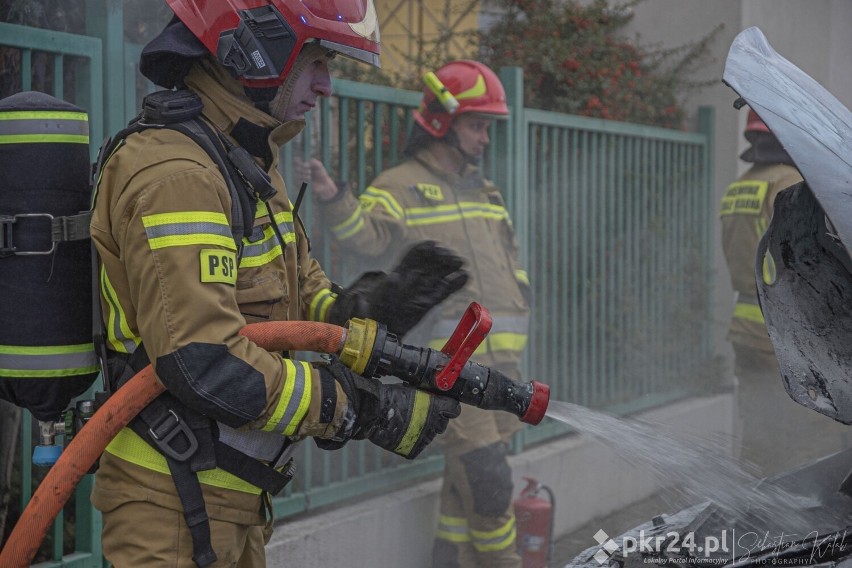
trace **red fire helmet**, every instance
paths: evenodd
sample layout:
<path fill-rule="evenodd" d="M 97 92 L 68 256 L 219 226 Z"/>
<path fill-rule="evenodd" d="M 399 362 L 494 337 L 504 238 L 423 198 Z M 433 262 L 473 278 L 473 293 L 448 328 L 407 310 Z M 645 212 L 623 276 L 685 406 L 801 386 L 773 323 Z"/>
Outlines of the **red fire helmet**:
<path fill-rule="evenodd" d="M 235 72 L 242 82 L 249 87 L 272 87 L 282 84 L 304 44 L 310 41 L 318 41 L 322 46 L 346 56 L 374 65 L 379 66 L 380 43 L 378 21 L 373 0 L 166 0 L 176 15 L 219 61 Z"/>
<path fill-rule="evenodd" d="M 759 132 L 770 133 L 770 129 L 768 127 L 757 114 L 754 110 L 750 109 L 747 116 L 747 122 L 745 132 Z"/>
<path fill-rule="evenodd" d="M 444 106 L 430 87 L 425 87 L 419 109 L 413 113 L 415 121 L 434 137 L 443 138 L 447 133 L 453 118 L 464 113 L 475 113 L 501 118 L 508 116 L 509 112 L 504 89 L 497 75 L 487 66 L 479 62 L 468 60 L 458 60 L 447 64 L 434 73 L 458 103 L 458 106 L 452 113 Z"/>

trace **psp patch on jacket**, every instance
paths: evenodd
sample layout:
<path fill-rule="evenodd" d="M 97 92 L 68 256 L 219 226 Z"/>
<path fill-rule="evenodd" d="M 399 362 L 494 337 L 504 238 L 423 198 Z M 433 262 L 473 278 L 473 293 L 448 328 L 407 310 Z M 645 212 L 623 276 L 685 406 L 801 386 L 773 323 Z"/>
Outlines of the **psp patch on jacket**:
<path fill-rule="evenodd" d="M 219 249 L 204 249 L 200 251 L 200 278 L 202 283 L 222 283 L 234 286 L 237 278 L 237 261 L 235 252 Z"/>
<path fill-rule="evenodd" d="M 426 200 L 435 201 L 443 201 L 444 199 L 443 193 L 439 185 L 422 183 L 419 183 L 415 185 L 416 190 L 420 192 Z"/>

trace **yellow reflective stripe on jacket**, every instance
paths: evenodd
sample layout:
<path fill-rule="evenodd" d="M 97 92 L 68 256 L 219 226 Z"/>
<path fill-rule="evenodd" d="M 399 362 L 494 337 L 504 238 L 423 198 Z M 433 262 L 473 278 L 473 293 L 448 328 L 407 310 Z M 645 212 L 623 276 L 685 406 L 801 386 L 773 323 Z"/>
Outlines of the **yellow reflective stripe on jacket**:
<path fill-rule="evenodd" d="M 734 317 L 761 324 L 765 324 L 763 315 L 759 306 L 751 303 L 743 302 L 737 302 L 734 312 Z"/>
<path fill-rule="evenodd" d="M 728 187 L 722 199 L 719 214 L 721 216 L 737 214 L 758 215 L 762 213 L 765 199 L 768 191 L 769 183 L 763 180 L 742 180 L 733 183 Z"/>
<path fill-rule="evenodd" d="M 296 235 L 294 226 L 293 213 L 288 211 L 276 213 L 274 216 L 274 220 L 278 227 L 285 244 L 296 243 Z"/>
<path fill-rule="evenodd" d="M 275 231 L 271 225 L 261 229 L 256 226 L 252 239 L 246 237 L 242 238 L 243 247 L 239 264 L 239 268 L 253 268 L 268 264 L 283 254 L 281 244 Z M 296 243 L 296 235 L 293 223 L 293 212 L 281 212 L 274 215 L 274 221 L 285 244 Z"/>
<path fill-rule="evenodd" d="M 415 393 L 414 406 L 407 429 L 400 442 L 393 452 L 406 456 L 410 454 L 422 431 L 426 421 L 431 400 L 429 394 L 416 389 Z"/>
<path fill-rule="evenodd" d="M 330 308 L 334 303 L 337 297 L 338 296 L 329 289 L 322 289 L 314 295 L 309 307 L 309 321 L 325 322 Z"/>
<path fill-rule="evenodd" d="M 0 345 L 0 376 L 11 378 L 36 378 L 77 376 L 97 372 L 99 368 L 93 342 L 88 344 L 49 346 L 28 346 Z"/>
<path fill-rule="evenodd" d="M 294 434 L 306 413 L 311 402 L 311 379 L 312 375 L 311 368 L 306 362 L 283 359 L 286 370 L 286 380 L 277 405 L 272 415 L 261 430 L 289 436 Z"/>
<path fill-rule="evenodd" d="M 454 204 L 409 208 L 405 210 L 406 226 L 418 226 L 452 222 L 464 219 L 483 218 L 497 220 L 508 219 L 508 212 L 503 206 L 488 203 L 476 202 L 461 202 Z"/>
<path fill-rule="evenodd" d="M 452 517 L 440 514 L 439 519 L 438 527 L 436 531 L 436 538 L 456 543 L 470 542 L 471 538 L 467 518 Z"/>
<path fill-rule="evenodd" d="M 125 313 L 119 301 L 116 293 L 103 266 L 101 266 L 100 275 L 100 285 L 101 293 L 107 304 L 106 322 L 107 339 L 112 349 L 118 352 L 129 354 L 133 353 L 141 342 L 141 338 L 137 336 L 130 330 Z"/>
<path fill-rule="evenodd" d="M 471 529 L 471 535 L 475 549 L 479 552 L 488 552 L 504 550 L 515 545 L 516 533 L 515 519 L 513 516 L 504 526 L 492 531 L 478 531 Z"/>
<path fill-rule="evenodd" d="M 70 143 L 89 144 L 89 130 L 88 117 L 85 112 L 63 111 L 11 111 L 9 112 L 0 112 L 0 144 L 41 143 Z"/>
<path fill-rule="evenodd" d="M 175 246 L 202 245 L 210 245 L 223 247 L 235 251 L 236 247 L 230 226 L 224 213 L 218 212 L 189 211 L 185 212 L 166 213 L 143 216 L 142 221 L 145 228 L 150 248 L 154 250 Z"/>
<path fill-rule="evenodd" d="M 142 467 L 170 476 L 170 470 L 164 457 L 129 428 L 123 428 L 107 447 L 106 451 L 119 458 Z M 256 495 L 261 493 L 261 489 L 219 468 L 197 472 L 200 483 Z"/>
<path fill-rule="evenodd" d="M 381 204 L 388 212 L 392 216 L 398 219 L 402 219 L 405 215 L 404 210 L 394 196 L 390 192 L 371 186 L 369 186 L 359 197 L 362 207 L 367 210 L 371 209 L 377 204 Z"/>
<path fill-rule="evenodd" d="M 362 209 L 358 206 L 349 218 L 338 224 L 331 227 L 331 231 L 337 239 L 342 240 L 348 239 L 359 232 L 363 227 L 365 222 Z"/>
<path fill-rule="evenodd" d="M 243 247 L 239 264 L 239 268 L 258 267 L 270 263 L 276 258 L 282 255 L 282 248 L 272 226 L 267 226 L 259 233 L 263 235 L 260 241 L 252 242 L 243 236 Z"/>
<path fill-rule="evenodd" d="M 516 280 L 528 286 L 530 285 L 528 274 L 525 270 L 519 269 L 514 271 Z"/>
<path fill-rule="evenodd" d="M 378 204 L 382 205 L 389 215 L 397 219 L 401 219 L 405 216 L 405 212 L 396 199 L 390 192 L 370 186 L 359 197 L 360 206 L 346 219 L 342 222 L 331 227 L 331 230 L 337 239 L 342 240 L 350 238 L 359 232 L 364 228 L 365 222 L 363 211 L 370 211 Z"/>

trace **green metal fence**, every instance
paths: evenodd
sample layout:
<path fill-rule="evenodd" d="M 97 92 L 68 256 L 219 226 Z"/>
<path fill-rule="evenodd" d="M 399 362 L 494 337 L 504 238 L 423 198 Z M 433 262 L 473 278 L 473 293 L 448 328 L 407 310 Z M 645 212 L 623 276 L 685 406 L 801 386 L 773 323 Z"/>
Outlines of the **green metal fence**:
<path fill-rule="evenodd" d="M 500 73 L 509 97 L 511 117 L 494 125 L 485 171 L 504 189 L 534 289 L 533 326 L 524 365 L 528 376 L 551 384 L 553 400 L 567 400 L 619 412 L 631 412 L 705 390 L 703 370 L 711 356 L 709 302 L 712 134 L 709 129 L 688 133 L 524 109 L 521 104 L 523 89 L 520 69 L 505 69 Z M 334 97 L 324 99 L 300 137 L 282 151 L 283 172 L 294 202 L 298 184 L 288 166 L 296 158 L 320 157 L 335 177 L 363 189 L 376 173 L 397 163 L 420 94 L 336 79 Z M 135 70 L 140 46 L 117 42 L 115 3 L 112 10 L 101 15 L 101 39 L 0 24 L 0 44 L 21 49 L 31 61 L 33 50 L 45 50 L 53 60 L 53 95 L 68 95 L 60 78 L 68 73 L 67 57 L 84 58 L 85 65 L 74 64 L 75 102 L 90 111 L 93 135 L 114 132 L 138 109 L 139 97 L 152 88 L 139 82 Z M 360 442 L 336 452 L 323 452 L 309 442 L 301 445 L 297 478 L 274 503 L 277 516 L 284 517 L 438 474 L 443 464 L 439 451 L 430 447 L 428 455 L 411 463 Z M 78 492 L 74 538 L 62 551 L 62 522 L 57 522 L 52 553 L 54 566 L 101 566 L 99 516 L 87 502 L 92 477 L 88 475 Z M 325 231 L 309 196 L 300 210 L 312 237 L 313 252 L 333 279 L 344 284 L 366 267 L 364 260 L 343 254 Z M 514 452 L 563 434 L 566 428 L 547 419 L 540 427 L 524 429 L 517 437 Z M 28 417 L 22 429 L 23 502 L 30 496 L 31 427 Z M 701 124 L 712 124 L 711 111 L 703 111 Z M 24 67 L 23 89 L 31 71 Z M 102 82 L 103 75 L 119 79 Z"/>

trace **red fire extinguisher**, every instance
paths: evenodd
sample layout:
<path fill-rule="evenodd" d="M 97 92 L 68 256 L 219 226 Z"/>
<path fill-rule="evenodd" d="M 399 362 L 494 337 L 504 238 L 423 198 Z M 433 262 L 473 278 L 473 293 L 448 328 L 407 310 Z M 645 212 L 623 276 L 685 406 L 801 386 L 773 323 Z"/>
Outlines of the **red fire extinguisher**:
<path fill-rule="evenodd" d="M 523 477 L 527 484 L 513 504 L 516 518 L 518 551 L 523 560 L 523 568 L 545 568 L 551 559 L 553 544 L 553 529 L 555 505 L 553 493 L 548 487 L 541 484 L 534 478 Z M 543 499 L 538 496 L 540 491 L 547 493 L 548 500 Z"/>

